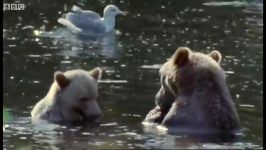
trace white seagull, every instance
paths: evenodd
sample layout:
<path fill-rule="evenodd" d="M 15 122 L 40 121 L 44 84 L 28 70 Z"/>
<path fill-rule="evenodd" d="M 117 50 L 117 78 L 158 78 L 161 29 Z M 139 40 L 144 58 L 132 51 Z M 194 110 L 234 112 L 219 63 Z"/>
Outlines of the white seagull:
<path fill-rule="evenodd" d="M 110 4 L 105 7 L 103 13 L 103 17 L 102 17 L 97 13 L 90 10 L 83 10 L 77 6 L 73 5 L 72 10 L 73 12 L 66 13 L 65 18 L 62 17 L 57 20 L 59 23 L 69 28 L 73 31 L 79 33 L 87 33 L 91 34 L 100 35 L 107 33 L 113 30 L 115 26 L 115 16 L 119 14 L 124 15 L 126 15 L 126 12 L 121 11 L 117 6 Z"/>

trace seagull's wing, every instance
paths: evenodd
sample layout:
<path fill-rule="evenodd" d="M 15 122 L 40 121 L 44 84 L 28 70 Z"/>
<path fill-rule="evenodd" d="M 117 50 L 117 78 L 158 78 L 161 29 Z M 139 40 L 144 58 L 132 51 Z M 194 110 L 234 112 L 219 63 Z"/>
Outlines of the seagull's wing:
<path fill-rule="evenodd" d="M 63 18 L 59 20 L 61 22 L 58 22 L 72 29 L 76 30 L 80 29 L 83 31 L 94 33 L 104 33 L 105 31 L 105 27 L 102 22 L 101 17 L 97 17 L 96 15 L 89 15 L 91 17 L 89 17 L 88 18 L 88 14 L 82 13 L 78 13 L 76 12 L 74 13 L 71 12 L 66 14 L 66 18 L 63 20 Z"/>
<path fill-rule="evenodd" d="M 74 12 L 78 11 L 82 11 L 83 10 L 79 7 L 75 5 L 72 6 L 72 11 Z"/>
<path fill-rule="evenodd" d="M 85 17 L 93 19 L 101 19 L 101 17 L 98 13 L 88 10 L 83 10 L 85 11 L 81 11 L 84 12 L 81 14 Z"/>
<path fill-rule="evenodd" d="M 103 20 L 93 20 L 95 21 L 89 20 L 85 20 L 76 25 L 77 27 L 82 29 L 83 31 L 93 33 L 100 34 L 105 33 L 105 27 L 102 21 Z"/>
<path fill-rule="evenodd" d="M 81 29 L 77 27 L 71 22 L 68 20 L 64 18 L 59 18 L 57 21 L 61 24 L 69 28 L 75 32 L 81 32 Z"/>
<path fill-rule="evenodd" d="M 78 14 L 83 17 L 94 19 L 100 19 L 101 17 L 99 14 L 90 10 L 83 10 L 79 7 L 75 5 L 73 5 L 72 10 L 74 12 L 77 14 Z"/>

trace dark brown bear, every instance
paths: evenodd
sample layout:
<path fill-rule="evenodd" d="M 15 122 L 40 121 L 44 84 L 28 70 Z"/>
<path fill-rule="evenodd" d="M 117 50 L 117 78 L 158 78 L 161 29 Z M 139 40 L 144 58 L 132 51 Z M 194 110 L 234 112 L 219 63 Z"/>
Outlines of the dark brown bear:
<path fill-rule="evenodd" d="M 221 68 L 220 63 L 222 58 L 221 53 L 215 50 L 207 54 L 192 51 L 186 47 L 179 47 L 172 57 L 160 68 L 161 82 L 161 87 L 155 97 L 156 107 L 148 113 L 144 121 L 145 122 L 155 122 L 168 127 L 177 127 L 204 130 L 210 130 L 212 129 L 222 131 L 227 131 L 237 129 L 240 127 L 239 115 L 237 114 L 235 106 L 226 84 L 224 69 Z"/>

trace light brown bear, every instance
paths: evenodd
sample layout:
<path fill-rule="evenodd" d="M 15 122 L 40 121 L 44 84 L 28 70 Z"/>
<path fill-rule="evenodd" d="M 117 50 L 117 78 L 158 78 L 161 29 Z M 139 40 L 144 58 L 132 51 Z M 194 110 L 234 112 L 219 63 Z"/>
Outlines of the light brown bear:
<path fill-rule="evenodd" d="M 148 113 L 143 122 L 155 122 L 168 127 L 176 127 L 201 130 L 230 131 L 240 128 L 240 123 L 238 114 L 237 114 L 235 106 L 226 84 L 224 69 L 221 68 L 220 64 L 222 57 L 219 51 L 214 50 L 208 54 L 206 54 L 191 51 L 188 47 L 179 47 L 172 56 L 160 69 L 161 83 L 161 87 L 155 97 L 156 107 Z"/>
<path fill-rule="evenodd" d="M 50 89 L 46 96 L 35 105 L 31 113 L 32 121 L 41 120 L 46 120 L 50 122 L 59 123 L 65 122 L 88 121 L 92 122 L 99 118 L 102 114 L 96 99 L 98 95 L 98 85 L 97 81 L 101 78 L 102 73 L 101 69 L 97 67 L 90 71 L 78 70 L 73 70 L 67 71 L 63 73 L 58 71 L 54 73 L 54 81 L 50 88 Z"/>

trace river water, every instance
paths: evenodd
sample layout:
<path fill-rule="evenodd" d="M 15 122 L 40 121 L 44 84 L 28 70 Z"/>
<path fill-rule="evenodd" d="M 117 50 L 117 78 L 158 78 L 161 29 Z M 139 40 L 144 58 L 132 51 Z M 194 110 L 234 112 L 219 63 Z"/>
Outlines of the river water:
<path fill-rule="evenodd" d="M 72 1 L 32 0 L 22 1 L 18 0 L 14 2 L 25 4 L 26 8 L 20 11 L 4 11 L 3 26 L 3 103 L 5 110 L 12 117 L 4 124 L 3 133 L 3 148 L 8 149 L 98 149 L 111 148 L 115 149 L 144 148 L 172 149 L 199 148 L 205 149 L 212 148 L 230 148 L 234 149 L 241 148 L 262 148 L 263 140 L 263 94 L 262 90 L 263 84 L 262 76 L 263 70 L 263 38 L 262 1 L 233 1 L 229 2 L 198 0 L 170 0 L 166 1 L 160 0 L 109 0 L 84 0 Z M 160 87 L 158 69 L 174 52 L 178 46 L 186 46 L 198 51 L 206 53 L 214 49 L 218 50 L 223 54 L 222 66 L 226 72 L 228 86 L 237 106 L 243 128 L 243 132 L 236 141 L 227 142 L 219 141 L 201 141 L 185 135 L 173 135 L 161 133 L 156 130 L 145 128 L 141 123 L 148 111 L 154 107 L 154 96 Z M 58 70 L 81 69 L 89 70 L 97 66 L 101 67 L 106 70 L 99 85 L 99 102 L 104 114 L 100 125 L 70 126 L 63 126 L 48 124 L 35 125 L 30 122 L 30 112 L 36 102 L 45 96 L 53 80 L 53 73 Z M 116 30 L 103 38 L 95 41 L 78 39 L 56 22 L 58 18 L 75 4 L 85 9 L 91 9 L 101 13 L 104 7 L 111 3 L 117 5 L 120 9 L 128 11 L 128 16 L 116 16 Z M 11 1 L 4 1 L 5 4 Z"/>

